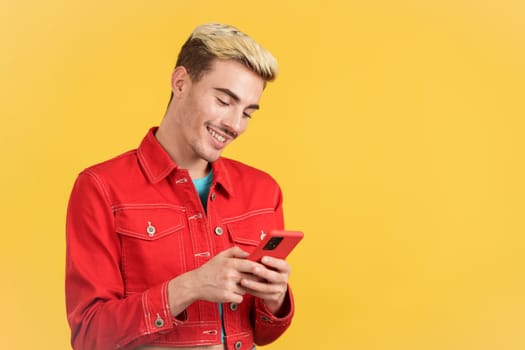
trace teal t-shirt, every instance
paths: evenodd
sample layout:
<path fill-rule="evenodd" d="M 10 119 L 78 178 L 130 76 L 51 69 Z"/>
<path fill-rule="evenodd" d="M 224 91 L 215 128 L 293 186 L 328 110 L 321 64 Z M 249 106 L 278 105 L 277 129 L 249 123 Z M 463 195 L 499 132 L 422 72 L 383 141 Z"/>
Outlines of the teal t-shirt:
<path fill-rule="evenodd" d="M 211 185 L 213 178 L 213 173 L 214 172 L 210 171 L 209 174 L 202 178 L 198 179 L 194 179 L 192 180 L 195 187 L 205 210 L 207 209 L 207 201 Z"/>

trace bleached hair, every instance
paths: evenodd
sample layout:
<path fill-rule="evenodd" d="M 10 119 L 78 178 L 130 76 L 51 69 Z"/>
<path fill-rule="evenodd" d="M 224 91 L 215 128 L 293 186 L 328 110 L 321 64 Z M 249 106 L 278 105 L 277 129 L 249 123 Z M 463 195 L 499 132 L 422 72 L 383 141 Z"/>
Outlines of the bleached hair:
<path fill-rule="evenodd" d="M 239 61 L 261 77 L 265 82 L 272 81 L 276 78 L 278 67 L 277 62 L 273 55 L 267 50 L 262 47 L 254 40 L 249 36 L 234 27 L 227 25 L 215 23 L 199 25 L 195 29 L 181 49 L 177 62 L 177 66 L 184 66 L 190 74 L 192 80 L 197 81 L 202 77 L 205 72 L 209 70 L 214 59 L 225 60 L 234 60 Z"/>

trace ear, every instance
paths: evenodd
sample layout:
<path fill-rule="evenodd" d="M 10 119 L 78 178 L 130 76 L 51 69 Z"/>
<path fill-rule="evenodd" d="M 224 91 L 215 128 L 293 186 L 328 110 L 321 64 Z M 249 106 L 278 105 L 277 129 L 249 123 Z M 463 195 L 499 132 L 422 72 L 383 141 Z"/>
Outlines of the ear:
<path fill-rule="evenodd" d="M 171 81 L 171 88 L 174 96 L 178 96 L 186 90 L 188 84 L 191 84 L 191 78 L 185 67 L 181 66 L 177 66 L 174 70 L 172 74 Z"/>

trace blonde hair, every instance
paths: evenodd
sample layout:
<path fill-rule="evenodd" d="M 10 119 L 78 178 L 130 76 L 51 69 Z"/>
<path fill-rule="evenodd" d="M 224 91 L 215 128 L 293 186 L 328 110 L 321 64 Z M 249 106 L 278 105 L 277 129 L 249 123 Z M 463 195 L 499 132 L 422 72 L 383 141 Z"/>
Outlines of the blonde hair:
<path fill-rule="evenodd" d="M 185 67 L 193 80 L 198 81 L 211 67 L 212 62 L 216 59 L 223 60 L 235 60 L 240 62 L 257 74 L 266 82 L 274 80 L 277 74 L 277 62 L 273 55 L 267 50 L 262 47 L 250 37 L 236 28 L 231 26 L 215 23 L 197 26 L 181 49 L 178 58 L 176 66 L 181 66 Z"/>

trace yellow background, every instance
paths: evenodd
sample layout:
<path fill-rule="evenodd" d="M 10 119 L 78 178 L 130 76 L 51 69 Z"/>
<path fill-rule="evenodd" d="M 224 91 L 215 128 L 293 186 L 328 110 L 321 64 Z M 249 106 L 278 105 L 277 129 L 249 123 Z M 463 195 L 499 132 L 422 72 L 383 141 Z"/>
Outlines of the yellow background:
<path fill-rule="evenodd" d="M 180 47 L 196 24 L 213 21 L 235 24 L 269 48 L 280 61 L 281 76 L 264 92 L 262 108 L 250 122 L 248 131 L 225 154 L 269 171 L 284 189 L 287 227 L 304 230 L 307 236 L 290 258 L 297 305 L 296 318 L 290 330 L 268 349 L 349 349 L 370 350 L 453 349 L 500 350 L 525 349 L 525 165 L 525 6 L 522 0 L 262 1 L 138 1 L 2 0 L 0 10 L 1 44 L 1 193 L 0 224 L 1 230 L 0 349 L 69 349 L 69 336 L 64 307 L 64 222 L 68 196 L 77 173 L 85 167 L 137 146 L 149 126 L 159 124 L 169 97 L 169 77 Z"/>

